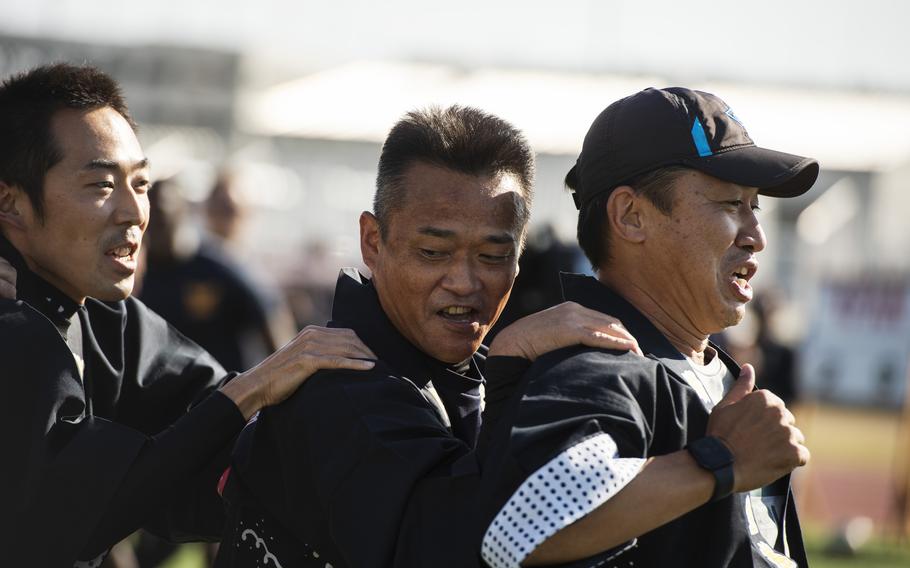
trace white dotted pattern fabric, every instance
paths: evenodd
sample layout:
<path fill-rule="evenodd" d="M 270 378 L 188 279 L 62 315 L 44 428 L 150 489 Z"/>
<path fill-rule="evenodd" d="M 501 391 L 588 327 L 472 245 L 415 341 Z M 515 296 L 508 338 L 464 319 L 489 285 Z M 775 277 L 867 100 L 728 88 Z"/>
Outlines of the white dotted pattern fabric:
<path fill-rule="evenodd" d="M 563 528 L 588 514 L 613 496 L 638 474 L 646 460 L 638 458 L 619 458 L 616 443 L 608 434 L 601 433 L 586 439 L 558 455 L 527 478 L 502 508 L 486 531 L 482 544 L 482 557 L 491 568 L 516 568 L 542 542 Z"/>

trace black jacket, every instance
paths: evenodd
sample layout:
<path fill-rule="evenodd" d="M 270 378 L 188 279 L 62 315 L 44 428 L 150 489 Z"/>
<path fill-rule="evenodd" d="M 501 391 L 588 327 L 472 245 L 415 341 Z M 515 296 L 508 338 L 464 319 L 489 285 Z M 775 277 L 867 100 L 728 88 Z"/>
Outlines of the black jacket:
<path fill-rule="evenodd" d="M 0 469 L 0 555 L 9 566 L 72 567 L 75 561 L 92 559 L 141 526 L 175 539 L 211 538 L 219 534 L 224 519 L 214 490 L 217 474 L 227 462 L 227 447 L 244 425 L 243 417 L 231 401 L 219 393 L 207 396 L 227 375 L 213 359 L 135 299 L 110 303 L 88 299 L 82 307 L 31 272 L 12 246 L 0 236 L 0 254 L 18 269 L 18 301 L 0 300 L 0 390 L 3 402 L 0 424 L 4 464 Z M 69 325 L 81 325 L 85 377 L 80 377 L 76 359 L 65 339 Z"/>
<path fill-rule="evenodd" d="M 479 494 L 479 530 L 484 532 L 502 508 L 530 476 L 568 450 L 605 433 L 615 442 L 619 458 L 642 458 L 667 454 L 683 449 L 689 441 L 704 436 L 710 411 L 683 377 L 683 373 L 692 371 L 686 360 L 652 324 L 630 304 L 593 278 L 564 274 L 563 282 L 566 299 L 619 318 L 637 340 L 647 357 L 583 347 L 566 348 L 538 358 L 518 387 L 522 394 L 502 401 L 489 411 L 499 419 L 484 431 L 484 458 L 486 481 Z M 702 568 L 772 566 L 762 555 L 751 536 L 746 511 L 746 494 L 737 494 L 703 506 L 638 538 L 633 542 L 571 566 L 624 566 L 649 567 L 682 566 Z M 807 563 L 787 475 L 768 490 L 786 496 L 783 522 L 791 557 L 802 567 Z M 595 495 L 579 494 L 579 511 L 591 512 L 600 502 Z M 736 377 L 740 368 L 720 350 L 723 362 Z M 553 518 L 555 530 L 565 525 Z M 507 560 L 498 565 L 511 565 Z"/>
<path fill-rule="evenodd" d="M 351 327 L 379 358 L 375 368 L 365 372 L 326 370 L 314 374 L 300 390 L 282 404 L 262 412 L 258 420 L 244 430 L 236 448 L 225 496 L 230 503 L 228 529 L 219 553 L 218 568 L 276 564 L 295 567 L 476 566 L 479 561 L 478 548 L 465 539 L 472 536 L 465 523 L 481 476 L 473 449 L 480 425 L 482 379 L 479 365 L 499 362 L 504 373 L 513 364 L 525 369 L 523 360 L 496 357 L 484 362 L 482 355 L 475 355 L 468 370 L 460 374 L 418 350 L 395 329 L 382 310 L 372 284 L 351 271 L 340 276 L 336 289 L 332 325 Z"/>

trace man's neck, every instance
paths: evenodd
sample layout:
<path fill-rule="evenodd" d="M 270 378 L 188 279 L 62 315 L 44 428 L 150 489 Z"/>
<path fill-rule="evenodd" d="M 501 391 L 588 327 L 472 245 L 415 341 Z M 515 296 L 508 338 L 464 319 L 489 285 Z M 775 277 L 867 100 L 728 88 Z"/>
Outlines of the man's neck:
<path fill-rule="evenodd" d="M 27 267 L 35 277 L 44 281 L 47 285 L 51 286 L 76 304 L 82 306 L 85 302 L 87 297 L 78 295 L 73 293 L 54 278 L 47 274 L 42 270 L 27 256 L 23 255 Z"/>
<path fill-rule="evenodd" d="M 672 310 L 651 293 L 647 287 L 626 276 L 630 271 L 612 267 L 606 270 L 600 270 L 597 277 L 600 282 L 608 286 L 640 311 L 667 339 L 681 354 L 699 364 L 703 364 L 705 351 L 708 346 L 708 335 L 698 331 L 693 323 L 687 319 L 682 311 Z"/>
<path fill-rule="evenodd" d="M 22 251 L 26 249 L 9 236 L 0 232 L 0 256 L 9 262 L 17 270 L 17 288 L 21 291 L 32 282 L 42 282 L 41 287 L 49 287 L 62 297 L 78 305 L 84 305 L 86 297 L 73 297 L 65 288 L 58 285 L 53 279 L 43 275 L 41 271 L 26 253 Z"/>

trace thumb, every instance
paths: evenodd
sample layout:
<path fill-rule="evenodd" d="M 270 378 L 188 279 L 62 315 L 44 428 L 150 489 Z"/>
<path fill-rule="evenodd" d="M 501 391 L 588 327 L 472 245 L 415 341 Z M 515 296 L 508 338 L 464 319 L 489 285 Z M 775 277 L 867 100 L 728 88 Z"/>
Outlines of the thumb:
<path fill-rule="evenodd" d="M 736 403 L 754 390 L 755 384 L 755 371 L 751 364 L 745 364 L 742 368 L 739 377 L 734 383 L 730 390 L 716 406 L 720 408 Z"/>

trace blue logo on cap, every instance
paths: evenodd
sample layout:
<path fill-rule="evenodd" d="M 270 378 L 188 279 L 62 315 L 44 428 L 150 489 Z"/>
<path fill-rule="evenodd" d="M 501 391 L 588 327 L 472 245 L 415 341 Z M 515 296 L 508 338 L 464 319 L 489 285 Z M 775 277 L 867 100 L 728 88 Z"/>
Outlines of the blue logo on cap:
<path fill-rule="evenodd" d="M 691 135 L 699 156 L 704 157 L 712 155 L 713 153 L 708 142 L 704 128 L 700 121 L 696 116 L 691 131 Z"/>

